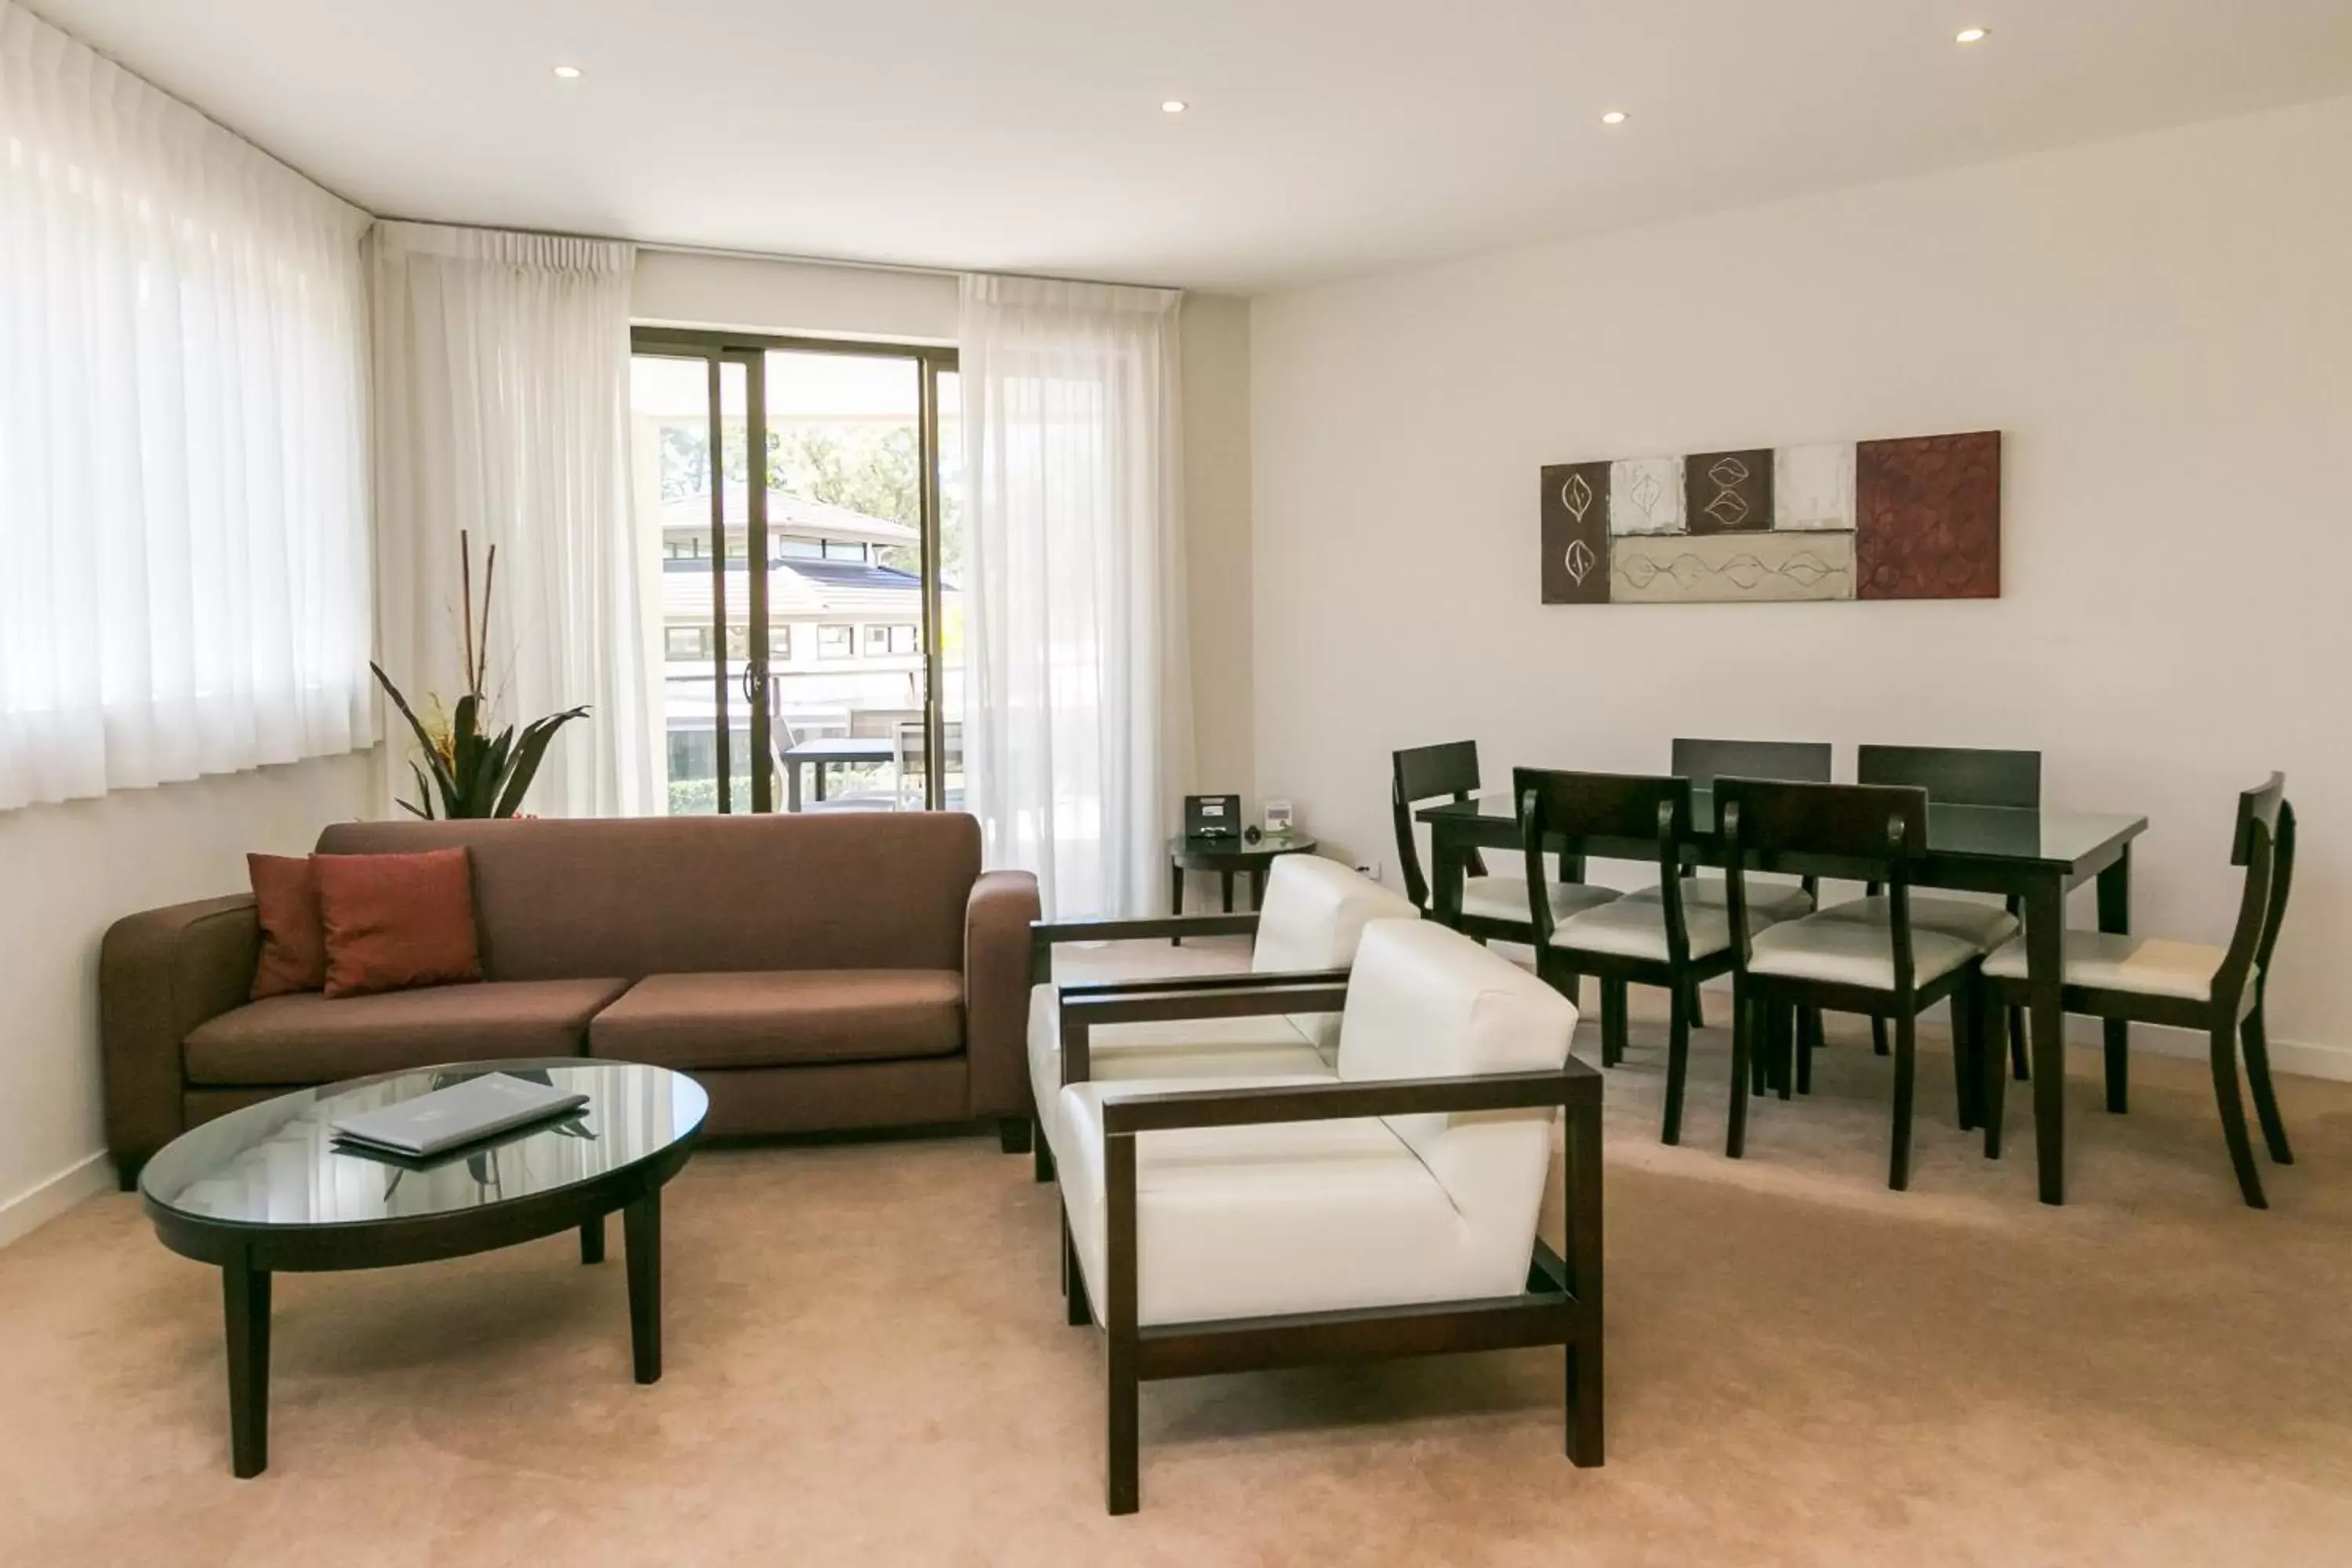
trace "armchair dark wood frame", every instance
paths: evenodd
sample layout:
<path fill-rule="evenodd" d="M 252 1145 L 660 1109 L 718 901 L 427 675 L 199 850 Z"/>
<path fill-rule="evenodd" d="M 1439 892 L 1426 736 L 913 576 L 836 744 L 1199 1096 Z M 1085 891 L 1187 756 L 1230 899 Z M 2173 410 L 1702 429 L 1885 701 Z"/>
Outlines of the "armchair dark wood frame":
<path fill-rule="evenodd" d="M 1517 767 L 1512 777 L 1530 878 L 1540 877 L 1540 846 L 1555 842 L 1581 858 L 1587 837 L 1633 837 L 1646 830 L 1656 834 L 1661 909 L 1667 952 L 1664 961 L 1592 950 L 1562 948 L 1552 942 L 1557 927 L 1548 900 L 1537 893 L 1529 899 L 1538 974 L 1574 1000 L 1581 975 L 1593 974 L 1601 986 L 1603 1067 L 1621 1060 L 1627 1038 L 1628 986 L 1634 984 L 1661 987 L 1669 993 L 1669 1046 L 1661 1142 L 1679 1143 L 1689 1050 L 1699 983 L 1732 971 L 1732 951 L 1692 956 L 1680 875 L 1683 842 L 1689 837 L 1691 782 L 1683 777 L 1602 774 Z"/>
<path fill-rule="evenodd" d="M 2238 1044 L 2242 1039 L 2245 1067 L 2268 1154 L 2280 1165 L 2294 1163 L 2277 1108 L 2268 1057 L 2264 1006 L 2267 976 L 2291 888 L 2295 843 L 2295 815 L 2284 796 L 2284 774 L 2273 773 L 2263 786 L 2241 794 L 2233 832 L 2231 863 L 2247 871 L 2231 939 L 2204 1002 L 2066 984 L 2060 988 L 2063 1012 L 2100 1017 L 2111 1026 L 2136 1022 L 2200 1031 L 2209 1036 L 2210 1069 L 2227 1149 L 2245 1203 L 2257 1210 L 2269 1206 L 2249 1139 L 2239 1083 Z M 2003 1084 L 1996 1042 L 1984 1079 L 1984 1152 L 1989 1159 L 2000 1156 Z M 2027 982 L 1985 975 L 1981 986 L 2004 1008 L 1980 1006 L 1998 1030 L 2024 1005 Z M 2115 1066 L 2116 1044 L 2111 1031 L 2108 1046 L 2111 1088 L 2120 1080 Z"/>
<path fill-rule="evenodd" d="M 1863 743 L 1856 750 L 1856 780 L 1863 784 L 1916 785 L 1927 789 L 1931 802 L 2039 811 L 2041 805 L 2042 754 L 2035 751 Z M 2018 1081 L 2031 1079 L 2022 1005 L 2011 1009 L 2006 1020 L 2011 1071 Z M 2116 1060 L 2126 1047 L 2120 1025 L 2108 1038 L 2110 1110 L 2123 1110 L 2123 1083 Z M 1884 1018 L 1871 1019 L 1874 1051 L 1880 1056 L 1889 1054 Z M 2008 914 L 2022 921 L 2023 900 L 2013 892 L 2004 900 Z M 1865 891 L 1874 898 L 1881 890 L 1873 883 Z"/>
<path fill-rule="evenodd" d="M 1480 941 L 1496 940 L 1530 944 L 1536 938 L 1528 922 L 1473 914 L 1440 908 L 1423 871 L 1413 831 L 1413 809 L 1436 799 L 1467 801 L 1475 797 L 1482 784 L 1475 741 L 1463 741 L 1395 751 L 1392 754 L 1391 813 L 1400 868 L 1409 900 L 1428 917 Z M 1563 883 L 1580 881 L 1586 872 L 1582 856 L 1562 853 L 1559 872 Z M 1483 857 L 1474 848 L 1467 853 L 1466 872 L 1471 877 L 1486 875 Z M 1539 854 L 1528 858 L 1531 888 L 1544 885 Z"/>
<path fill-rule="evenodd" d="M 1794 1023 L 1798 1008 L 1894 1017 L 1895 1030 L 1889 1187 L 1905 1191 L 1909 1179 L 1918 1013 L 1946 998 L 1961 998 L 1955 1012 L 1964 1020 L 1955 1037 L 1957 1089 L 1964 1131 L 1970 1125 L 1980 1038 L 1973 996 L 1981 960 L 1974 959 L 1921 986 L 1916 984 L 1909 903 L 1909 868 L 1926 858 L 1927 795 L 1916 787 L 1809 784 L 1725 778 L 1715 785 L 1716 816 L 1724 844 L 1735 983 L 1734 1058 L 1726 1152 L 1731 1158 L 1743 1157 L 1756 1036 L 1761 1024 L 1785 1100 L 1789 1091 L 1788 1056 L 1794 1043 L 1796 1088 L 1810 1088 L 1811 1041 Z M 1745 868 L 1801 869 L 1810 856 L 1861 866 L 1885 888 L 1889 904 L 1893 985 L 1887 988 L 1755 973 L 1746 919 Z"/>
<path fill-rule="evenodd" d="M 1297 1366 L 1556 1344 L 1565 1349 L 1566 1453 L 1579 1468 L 1603 1463 L 1601 1089 L 1599 1072 L 1572 1058 L 1558 1071 L 1201 1090 L 1112 1100 L 1104 1105 L 1106 1232 L 1103 1329 L 1107 1339 L 1108 1506 L 1114 1516 L 1139 1508 L 1139 1402 L 1141 1382 Z M 1136 1135 L 1144 1131 L 1433 1113 L 1455 1113 L 1559 1106 L 1563 1110 L 1565 1255 L 1536 1238 L 1525 1291 L 1496 1299 L 1146 1326 L 1138 1324 Z M 1066 1000 L 1062 1019 L 1066 1072 L 1074 1054 L 1083 1079 L 1088 1029 L 1101 1023 L 1335 1009 L 1344 1002 L 1344 986 L 1280 985 L 1260 991 L 1185 992 Z M 1064 1268 L 1070 1325 L 1088 1326 L 1094 1316 L 1064 1205 Z"/>
<path fill-rule="evenodd" d="M 1260 916 L 1253 912 L 1074 921 L 1034 921 L 1031 927 L 1031 984 L 1052 984 L 1053 948 L 1063 942 L 1256 934 Z M 1060 988 L 1063 998 L 1228 989 L 1301 982 L 1345 984 L 1346 970 L 1277 974 L 1252 971 L 1087 983 Z M 1022 1144 L 1033 1153 L 1033 1179 L 1041 1184 L 1054 1180 L 1054 1161 L 1036 1108 L 1033 1106 L 1024 1139 L 1004 1138 L 1005 1152 L 1018 1152 Z M 1063 1082 L 1084 1081 L 1084 1070 L 1073 1079 L 1066 1055 Z"/>

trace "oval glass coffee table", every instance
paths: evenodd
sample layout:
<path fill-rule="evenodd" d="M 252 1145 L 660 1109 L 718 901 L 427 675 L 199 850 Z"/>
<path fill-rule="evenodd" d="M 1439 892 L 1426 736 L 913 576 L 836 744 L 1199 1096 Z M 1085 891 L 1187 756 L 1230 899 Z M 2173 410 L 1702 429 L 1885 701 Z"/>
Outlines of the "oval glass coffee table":
<path fill-rule="evenodd" d="M 686 1076 L 651 1066 L 566 1058 L 471 1063 L 389 1074 L 294 1092 L 228 1114 L 183 1133 L 147 1163 L 139 1180 L 142 1205 L 165 1247 L 223 1269 L 234 1474 L 251 1478 L 266 1468 L 270 1279 L 273 1272 L 357 1269 L 420 1262 L 483 1252 L 577 1228 L 584 1263 L 603 1261 L 605 1215 L 623 1214 L 635 1381 L 647 1384 L 660 1378 L 660 1191 L 688 1159 L 708 1111 L 706 1091 Z M 588 1096 L 582 1109 L 422 1163 L 355 1152 L 335 1141 L 331 1123 L 495 1070 Z"/>

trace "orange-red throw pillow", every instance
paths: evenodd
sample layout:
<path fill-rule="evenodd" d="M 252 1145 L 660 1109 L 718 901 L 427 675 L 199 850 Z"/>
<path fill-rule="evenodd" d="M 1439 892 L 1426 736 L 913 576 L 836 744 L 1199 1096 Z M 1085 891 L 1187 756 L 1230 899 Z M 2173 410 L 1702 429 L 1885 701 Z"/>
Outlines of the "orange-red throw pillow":
<path fill-rule="evenodd" d="M 464 847 L 412 854 L 351 856 L 320 855 L 312 857 L 323 923 L 326 961 L 324 990 L 328 998 L 481 980 L 482 976 L 472 900 L 469 855 Z"/>
<path fill-rule="evenodd" d="M 261 936 L 260 954 L 248 996 L 253 1001 L 289 993 L 321 990 L 326 981 L 327 962 L 318 891 L 309 858 L 250 854 L 247 857 Z"/>

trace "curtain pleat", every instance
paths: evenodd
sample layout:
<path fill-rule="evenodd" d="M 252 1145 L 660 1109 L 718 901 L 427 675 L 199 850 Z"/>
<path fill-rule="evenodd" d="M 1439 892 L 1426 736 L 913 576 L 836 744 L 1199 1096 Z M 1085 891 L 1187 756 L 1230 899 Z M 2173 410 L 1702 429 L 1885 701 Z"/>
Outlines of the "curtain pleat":
<path fill-rule="evenodd" d="M 552 816 L 643 815 L 655 808 L 656 713 L 648 605 L 630 504 L 629 302 L 635 248 L 624 243 L 385 222 L 372 235 L 380 651 L 387 671 L 420 706 L 429 695 L 446 708 L 464 691 L 460 534 L 471 538 L 478 607 L 488 547 L 499 547 L 488 682 L 495 728 L 585 703 L 591 718 L 563 730 L 547 753 L 526 808 Z M 406 735 L 385 748 L 387 797 L 413 796 Z"/>
<path fill-rule="evenodd" d="M 0 809 L 354 750 L 371 744 L 365 289 L 360 245 L 367 216 L 7 0 L 0 0 Z"/>
<path fill-rule="evenodd" d="M 971 275 L 962 280 L 959 348 L 963 416 L 969 588 L 967 769 L 991 863 L 1035 870 L 1046 909 L 1058 919 L 1145 915 L 1163 902 L 1166 841 L 1192 768 L 1181 525 L 1178 321 L 1181 295 L 1171 291 Z"/>

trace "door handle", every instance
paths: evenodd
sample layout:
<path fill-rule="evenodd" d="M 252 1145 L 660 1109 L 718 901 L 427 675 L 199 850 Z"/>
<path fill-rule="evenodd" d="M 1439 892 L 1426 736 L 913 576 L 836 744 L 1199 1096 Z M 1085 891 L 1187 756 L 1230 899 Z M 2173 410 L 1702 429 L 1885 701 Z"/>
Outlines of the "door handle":
<path fill-rule="evenodd" d="M 758 705 L 758 688 L 765 682 L 763 673 L 757 664 L 747 662 L 740 682 L 743 697 L 747 704 Z"/>

